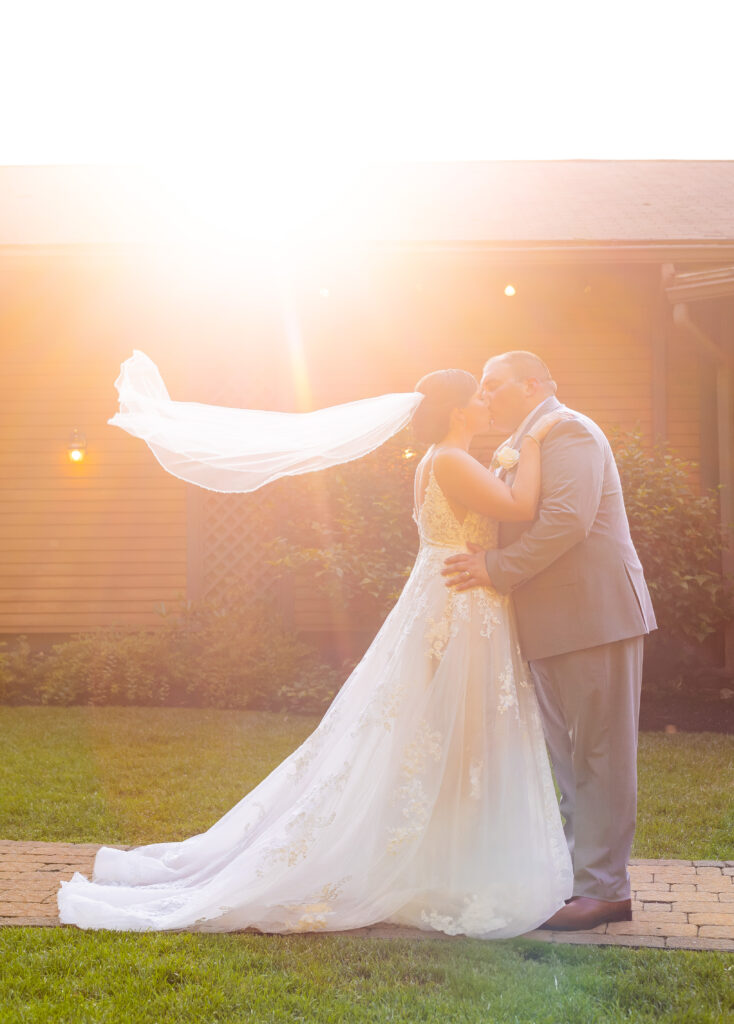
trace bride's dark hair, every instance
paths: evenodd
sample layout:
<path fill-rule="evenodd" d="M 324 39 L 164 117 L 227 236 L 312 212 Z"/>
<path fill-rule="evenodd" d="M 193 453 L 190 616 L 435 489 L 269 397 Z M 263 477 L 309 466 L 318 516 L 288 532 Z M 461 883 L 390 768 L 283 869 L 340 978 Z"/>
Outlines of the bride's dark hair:
<path fill-rule="evenodd" d="M 426 374 L 417 384 L 415 390 L 426 395 L 416 410 L 412 419 L 412 426 L 416 439 L 423 444 L 433 444 L 439 442 L 449 430 L 452 409 L 465 406 L 478 389 L 477 379 L 470 373 L 461 369 L 445 369 Z"/>

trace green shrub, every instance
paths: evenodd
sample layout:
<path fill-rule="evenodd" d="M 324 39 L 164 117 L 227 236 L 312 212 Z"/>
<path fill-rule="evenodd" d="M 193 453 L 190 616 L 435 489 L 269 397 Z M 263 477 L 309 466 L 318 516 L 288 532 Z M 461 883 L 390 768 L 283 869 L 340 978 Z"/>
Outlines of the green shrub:
<path fill-rule="evenodd" d="M 77 635 L 53 647 L 49 653 L 32 655 L 26 639 L 21 638 L 14 651 L 0 653 L 0 699 L 5 703 L 201 706 L 224 708 L 284 710 L 318 713 L 326 708 L 343 680 L 342 673 L 322 663 L 313 649 L 286 629 L 278 612 L 265 604 L 255 605 L 245 601 L 236 586 L 224 597 L 194 603 L 184 602 L 171 611 L 161 607 L 162 626 L 154 631 L 105 630 Z"/>
<path fill-rule="evenodd" d="M 170 693 L 170 678 L 165 655 L 166 645 L 164 636 L 143 631 L 129 632 L 105 630 L 75 636 L 53 647 L 39 672 L 35 692 L 41 703 L 63 705 L 77 704 L 104 705 L 153 705 L 166 703 Z"/>
<path fill-rule="evenodd" d="M 732 614 L 731 593 L 722 575 L 721 562 L 723 543 L 717 499 L 714 493 L 698 494 L 692 483 L 694 465 L 674 455 L 666 446 L 659 445 L 651 449 L 644 447 L 639 432 L 613 437 L 615 455 L 620 472 L 632 536 L 644 569 L 660 628 L 673 635 L 700 643 L 717 631 Z"/>
<path fill-rule="evenodd" d="M 0 643 L 0 704 L 14 704 L 27 702 L 28 696 L 32 697 L 35 693 L 43 657 L 34 655 L 27 637 L 21 635 L 12 646 L 6 642 Z"/>
<path fill-rule="evenodd" d="M 645 571 L 659 627 L 646 641 L 644 669 L 644 692 L 650 695 L 686 694 L 703 700 L 719 700 L 729 674 L 721 666 L 716 640 L 721 627 L 732 615 L 731 589 L 722 574 L 721 559 L 724 538 L 721 530 L 718 502 L 715 492 L 699 494 L 693 485 L 694 465 L 672 453 L 667 446 L 645 447 L 638 432 L 612 438 L 621 477 L 632 536 Z"/>
<path fill-rule="evenodd" d="M 300 569 L 306 569 L 315 593 L 344 603 L 362 630 L 375 631 L 396 600 L 409 574 L 418 546 L 416 526 L 412 518 L 414 473 L 418 454 L 408 430 L 404 431 L 367 457 L 324 472 L 282 482 L 270 491 L 271 516 L 278 519 L 281 535 L 269 546 L 269 561 L 277 575 L 284 576 Z"/>
<path fill-rule="evenodd" d="M 334 669 L 322 663 L 313 648 L 287 629 L 279 612 L 267 602 L 253 604 L 243 584 L 233 581 L 220 595 L 197 602 L 186 602 L 171 616 L 164 614 L 164 627 L 160 635 L 165 637 L 171 695 L 169 702 L 218 707 L 269 709 L 323 710 L 334 696 L 342 679 Z"/>

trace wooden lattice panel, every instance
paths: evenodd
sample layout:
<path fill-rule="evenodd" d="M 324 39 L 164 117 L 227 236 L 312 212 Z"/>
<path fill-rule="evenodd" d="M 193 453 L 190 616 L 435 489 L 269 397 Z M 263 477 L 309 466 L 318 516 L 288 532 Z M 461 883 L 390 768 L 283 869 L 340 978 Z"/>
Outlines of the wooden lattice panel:
<path fill-rule="evenodd" d="M 253 598 L 273 595 L 272 570 L 265 562 L 266 546 L 273 536 L 274 525 L 263 513 L 264 497 L 258 493 L 245 495 L 231 495 L 206 492 L 203 500 L 202 521 L 203 595 L 221 594 L 234 585 L 244 585 Z"/>
<path fill-rule="evenodd" d="M 246 494 L 224 494 L 205 490 L 191 486 L 189 495 L 187 532 L 188 536 L 188 590 L 190 598 L 225 597 L 235 589 L 253 603 L 267 597 L 282 604 L 282 585 L 273 581 L 273 570 L 267 563 L 267 544 L 278 534 L 267 490 Z M 234 381 L 220 380 L 209 382 L 204 400 L 210 404 L 244 408 L 279 408 L 280 398 L 275 387 L 259 381 L 257 388 Z M 197 389 L 201 393 L 201 380 Z"/>

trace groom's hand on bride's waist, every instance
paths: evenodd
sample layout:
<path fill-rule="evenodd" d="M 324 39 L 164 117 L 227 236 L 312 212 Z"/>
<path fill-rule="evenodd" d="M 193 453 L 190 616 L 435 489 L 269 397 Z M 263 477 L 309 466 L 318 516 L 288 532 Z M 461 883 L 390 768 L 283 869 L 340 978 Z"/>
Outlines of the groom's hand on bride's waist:
<path fill-rule="evenodd" d="M 445 578 L 446 585 L 459 591 L 463 591 L 479 586 L 488 587 L 492 585 L 486 566 L 484 549 L 470 542 L 466 545 L 469 550 L 468 554 L 453 555 L 445 559 L 442 574 Z"/>

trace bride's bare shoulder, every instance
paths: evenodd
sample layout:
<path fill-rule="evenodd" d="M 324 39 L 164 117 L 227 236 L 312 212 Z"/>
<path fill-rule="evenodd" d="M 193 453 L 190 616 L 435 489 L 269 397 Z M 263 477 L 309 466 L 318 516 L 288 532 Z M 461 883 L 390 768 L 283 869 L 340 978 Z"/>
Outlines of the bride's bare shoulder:
<path fill-rule="evenodd" d="M 434 455 L 432 464 L 437 477 L 443 476 L 447 477 L 472 473 L 482 468 L 480 463 L 468 452 L 460 448 L 448 447 L 437 451 Z"/>

